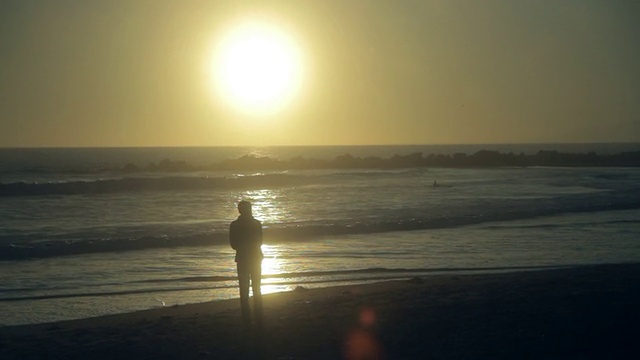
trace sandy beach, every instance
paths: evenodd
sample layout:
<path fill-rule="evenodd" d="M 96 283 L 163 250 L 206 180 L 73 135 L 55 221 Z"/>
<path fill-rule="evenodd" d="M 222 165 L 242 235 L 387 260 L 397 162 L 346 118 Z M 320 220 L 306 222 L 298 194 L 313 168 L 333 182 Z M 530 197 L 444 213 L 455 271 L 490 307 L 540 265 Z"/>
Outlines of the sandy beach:
<path fill-rule="evenodd" d="M 46 324 L 0 328 L 0 359 L 353 359 L 631 359 L 640 357 L 640 346 L 637 340 L 640 329 L 640 264 L 588 266 L 564 269 L 481 275 L 446 275 L 372 284 L 315 289 L 300 288 L 291 292 L 265 295 L 265 330 L 246 334 L 241 327 L 238 299 L 148 310 L 134 313 Z"/>

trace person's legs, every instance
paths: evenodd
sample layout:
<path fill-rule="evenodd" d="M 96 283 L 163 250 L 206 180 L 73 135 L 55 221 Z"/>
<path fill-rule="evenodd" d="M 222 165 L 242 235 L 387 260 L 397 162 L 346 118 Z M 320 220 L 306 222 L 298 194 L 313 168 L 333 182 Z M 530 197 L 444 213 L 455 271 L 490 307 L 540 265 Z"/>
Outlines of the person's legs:
<path fill-rule="evenodd" d="M 261 261 L 257 261 L 259 262 L 254 263 L 251 273 L 251 283 L 253 292 L 254 302 L 254 309 L 256 324 L 262 327 L 263 319 L 263 307 L 261 289 Z"/>
<path fill-rule="evenodd" d="M 238 263 L 237 266 L 240 297 L 242 318 L 243 318 L 243 323 L 246 327 L 251 325 L 251 312 L 249 304 L 249 294 L 250 270 L 247 266 L 247 264 Z"/>

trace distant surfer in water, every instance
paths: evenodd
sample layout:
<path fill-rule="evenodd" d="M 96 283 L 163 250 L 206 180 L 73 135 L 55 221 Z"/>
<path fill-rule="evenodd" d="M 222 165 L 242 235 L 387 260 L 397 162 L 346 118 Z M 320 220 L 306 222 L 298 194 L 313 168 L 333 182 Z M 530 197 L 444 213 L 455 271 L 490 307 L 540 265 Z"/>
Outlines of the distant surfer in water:
<path fill-rule="evenodd" d="M 263 316 L 261 288 L 261 264 L 263 257 L 261 247 L 263 239 L 262 227 L 261 222 L 254 218 L 252 214 L 252 206 L 250 202 L 246 201 L 240 201 L 237 207 L 240 214 L 236 220 L 231 223 L 229 233 L 231 246 L 236 252 L 235 260 L 237 264 L 241 309 L 243 321 L 245 328 L 250 328 L 252 323 L 251 311 L 249 303 L 249 286 L 251 285 L 253 291 L 254 305 L 255 323 L 258 327 L 262 327 L 263 323 Z"/>
<path fill-rule="evenodd" d="M 439 184 L 435 179 L 432 186 L 435 188 L 436 187 L 442 187 L 449 188 L 453 186 L 451 185 L 444 184 L 446 185 Z"/>

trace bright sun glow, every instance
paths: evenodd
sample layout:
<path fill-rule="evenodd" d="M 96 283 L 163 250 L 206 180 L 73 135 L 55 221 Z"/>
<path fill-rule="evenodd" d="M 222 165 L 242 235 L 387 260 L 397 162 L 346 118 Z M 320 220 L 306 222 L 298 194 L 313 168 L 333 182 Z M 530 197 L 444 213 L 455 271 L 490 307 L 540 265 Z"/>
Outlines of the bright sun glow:
<path fill-rule="evenodd" d="M 281 110 L 289 103 L 300 89 L 302 74 L 302 61 L 299 47 L 285 31 L 272 24 L 265 22 L 248 22 L 233 27 L 222 40 L 217 48 L 213 68 L 214 81 L 217 93 L 228 103 L 245 113 L 262 114 L 270 114 Z"/>

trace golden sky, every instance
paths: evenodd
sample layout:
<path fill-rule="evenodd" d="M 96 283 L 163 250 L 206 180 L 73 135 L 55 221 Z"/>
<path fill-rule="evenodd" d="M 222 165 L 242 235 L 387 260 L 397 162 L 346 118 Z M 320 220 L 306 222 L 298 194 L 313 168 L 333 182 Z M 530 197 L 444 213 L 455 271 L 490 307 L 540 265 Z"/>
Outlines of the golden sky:
<path fill-rule="evenodd" d="M 45 146 L 221 146 L 395 144 L 427 144 L 640 141 L 640 1 L 579 0 L 547 1 L 534 0 L 298 1 L 41 0 L 0 2 L 0 143 L 1 147 Z M 289 104 L 276 113 L 260 116 L 236 110 L 213 89 L 212 69 L 214 49 L 235 22 L 264 17 L 279 25 L 299 45 L 303 70 L 299 89 Z"/>

